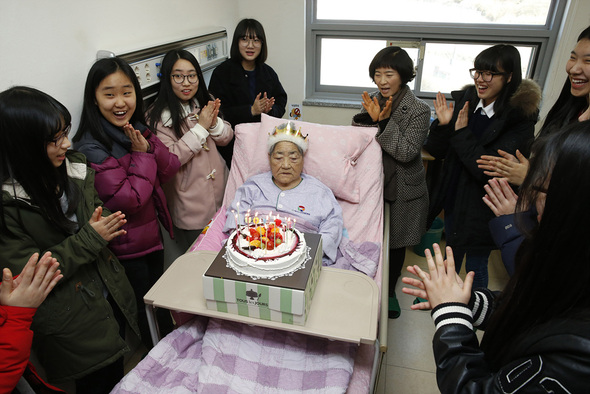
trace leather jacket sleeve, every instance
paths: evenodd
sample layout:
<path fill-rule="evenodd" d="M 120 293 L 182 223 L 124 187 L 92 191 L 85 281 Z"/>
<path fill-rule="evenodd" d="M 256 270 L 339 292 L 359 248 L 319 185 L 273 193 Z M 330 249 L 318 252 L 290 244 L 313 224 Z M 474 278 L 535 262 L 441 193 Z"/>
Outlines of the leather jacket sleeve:
<path fill-rule="evenodd" d="M 567 326 L 562 322 L 551 321 L 522 336 L 523 340 L 511 351 L 510 361 L 495 372 L 488 364 L 472 327 L 473 318 L 470 310 L 466 305 L 457 303 L 447 303 L 438 306 L 431 312 L 437 327 L 433 342 L 434 355 L 437 368 L 437 382 L 441 393 L 562 393 L 587 392 L 590 369 L 590 342 L 587 323 L 577 324 L 575 320 L 569 320 Z"/>

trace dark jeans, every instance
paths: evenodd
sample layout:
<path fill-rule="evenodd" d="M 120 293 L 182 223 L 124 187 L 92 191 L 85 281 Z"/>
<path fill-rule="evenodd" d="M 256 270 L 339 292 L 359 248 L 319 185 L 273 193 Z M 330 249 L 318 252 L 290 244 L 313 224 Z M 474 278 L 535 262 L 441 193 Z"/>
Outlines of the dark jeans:
<path fill-rule="evenodd" d="M 483 287 L 487 288 L 488 284 L 488 261 L 491 250 L 466 251 L 460 248 L 450 246 L 452 247 L 455 264 L 456 272 L 459 273 L 461 269 L 464 256 L 466 255 L 466 272 L 471 272 L 472 270 L 475 274 L 473 284 L 473 288 Z"/>
<path fill-rule="evenodd" d="M 150 289 L 160 277 L 163 273 L 163 267 L 164 255 L 162 250 L 137 258 L 125 260 L 121 260 L 126 272 L 128 278 L 134 290 L 138 311 L 138 322 L 140 330 L 142 343 L 149 349 L 153 347 L 148 324 L 143 297 Z M 169 311 L 165 309 L 158 309 L 157 314 L 158 323 L 162 337 L 172 331 L 173 325 Z"/>
<path fill-rule="evenodd" d="M 452 245 L 446 244 L 452 248 L 455 264 L 456 272 L 459 273 L 461 269 L 464 256 L 466 255 L 466 272 L 471 272 L 472 270 L 475 274 L 473 284 L 473 288 L 483 287 L 487 288 L 488 284 L 488 259 L 492 249 L 474 250 L 468 250 L 463 247 L 459 247 Z M 454 216 L 452 212 L 445 211 L 445 231 L 450 232 L 454 227 Z"/>

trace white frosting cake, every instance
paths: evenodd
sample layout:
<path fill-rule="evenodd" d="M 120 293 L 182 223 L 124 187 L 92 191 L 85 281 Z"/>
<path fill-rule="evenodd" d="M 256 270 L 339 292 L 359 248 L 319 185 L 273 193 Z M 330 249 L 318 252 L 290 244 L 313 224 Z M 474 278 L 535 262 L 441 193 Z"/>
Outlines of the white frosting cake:
<path fill-rule="evenodd" d="M 297 270 L 303 268 L 305 263 L 310 257 L 309 250 L 302 233 L 295 229 L 290 229 L 286 231 L 280 230 L 280 244 L 268 249 L 258 243 L 252 242 L 250 232 L 253 227 L 244 226 L 232 232 L 226 244 L 226 252 L 224 256 L 229 266 L 238 273 L 249 276 L 255 279 L 274 279 L 282 276 L 291 275 Z"/>

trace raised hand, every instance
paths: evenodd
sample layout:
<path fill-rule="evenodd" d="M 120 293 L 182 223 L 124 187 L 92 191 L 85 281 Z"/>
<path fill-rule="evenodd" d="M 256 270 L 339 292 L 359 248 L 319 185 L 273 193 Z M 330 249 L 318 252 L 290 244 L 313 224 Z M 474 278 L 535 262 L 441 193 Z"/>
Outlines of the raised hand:
<path fill-rule="evenodd" d="M 434 108 L 438 119 L 438 123 L 440 126 L 449 124 L 452 118 L 454 110 L 454 105 L 452 102 L 448 106 L 445 97 L 441 92 L 438 92 L 435 100 L 433 100 Z"/>
<path fill-rule="evenodd" d="M 213 128 L 216 124 L 220 106 L 220 100 L 216 98 L 216 100 L 208 102 L 206 106 L 202 108 L 199 114 L 199 119 L 198 123 L 207 130 Z"/>
<path fill-rule="evenodd" d="M 266 91 L 263 93 L 259 93 L 256 97 L 254 102 L 251 108 L 251 112 L 253 116 L 261 115 L 259 114 L 263 113 L 267 113 L 271 110 L 273 105 L 275 101 L 274 97 L 268 99 Z"/>
<path fill-rule="evenodd" d="M 89 222 L 93 228 L 104 240 L 108 242 L 117 237 L 126 233 L 126 230 L 118 229 L 126 223 L 125 215 L 118 211 L 106 217 L 102 217 L 102 207 L 98 206 L 95 210 Z"/>
<path fill-rule="evenodd" d="M 35 253 L 32 255 L 18 277 L 15 280 L 11 271 L 7 268 L 3 269 L 2 285 L 0 288 L 0 305 L 36 308 L 42 303 L 57 283 L 63 276 L 58 268 L 59 264 L 56 259 L 51 257 L 51 252 L 47 252 L 38 260 L 39 254 Z"/>
<path fill-rule="evenodd" d="M 128 123 L 123 126 L 123 131 L 131 141 L 132 145 L 131 150 L 135 152 L 147 152 L 150 146 L 147 140 L 143 136 L 139 130 L 134 129 L 131 124 Z"/>
<path fill-rule="evenodd" d="M 491 209 L 496 216 L 506 215 L 514 213 L 518 197 L 517 195 L 510 186 L 505 178 L 498 179 L 494 178 L 488 181 L 489 185 L 485 185 L 484 188 L 487 194 L 483 198 L 484 203 Z"/>
<path fill-rule="evenodd" d="M 463 282 L 455 271 L 455 265 L 451 247 L 446 247 L 447 259 L 444 261 L 440 248 L 438 244 L 434 244 L 433 247 L 435 254 L 434 259 L 428 248 L 425 252 L 429 270 L 429 273 L 425 272 L 415 264 L 412 271 L 420 280 L 409 280 L 401 279 L 404 283 L 409 284 L 419 289 L 418 290 L 403 288 L 404 293 L 415 295 L 419 293 L 427 296 L 422 298 L 428 299 L 428 307 L 434 308 L 442 303 L 453 302 L 468 303 L 471 296 L 471 289 L 473 282 L 474 273 L 469 271 L 464 282 Z M 425 306 L 419 307 L 416 305 L 412 309 L 426 309 Z"/>
<path fill-rule="evenodd" d="M 373 122 L 377 122 L 389 118 L 391 114 L 392 104 L 393 97 L 389 97 L 383 109 L 382 110 L 380 106 L 377 98 L 375 97 L 371 98 L 369 94 L 365 91 L 362 95 L 363 102 L 361 103 L 363 107 L 367 112 L 373 121 Z"/>
<path fill-rule="evenodd" d="M 461 110 L 459 111 L 457 119 L 455 123 L 455 129 L 456 131 L 461 129 L 467 127 L 468 123 L 469 102 L 467 101 Z"/>

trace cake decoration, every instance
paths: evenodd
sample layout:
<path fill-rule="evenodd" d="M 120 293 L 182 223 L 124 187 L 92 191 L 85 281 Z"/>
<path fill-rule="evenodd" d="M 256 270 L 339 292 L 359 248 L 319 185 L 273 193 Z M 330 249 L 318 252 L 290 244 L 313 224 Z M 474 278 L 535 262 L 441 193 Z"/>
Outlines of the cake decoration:
<path fill-rule="evenodd" d="M 275 279 L 279 277 L 292 275 L 297 270 L 305 267 L 305 262 L 310 259 L 310 248 L 306 245 L 304 235 L 294 228 L 295 221 L 281 219 L 278 214 L 272 220 L 272 213 L 263 218 L 259 217 L 257 211 L 252 218 L 249 209 L 244 216 L 245 225 L 240 224 L 239 216 L 236 212 L 232 211 L 238 224 L 228 239 L 224 256 L 227 262 L 227 266 L 231 268 L 239 274 L 249 276 L 254 279 Z"/>

